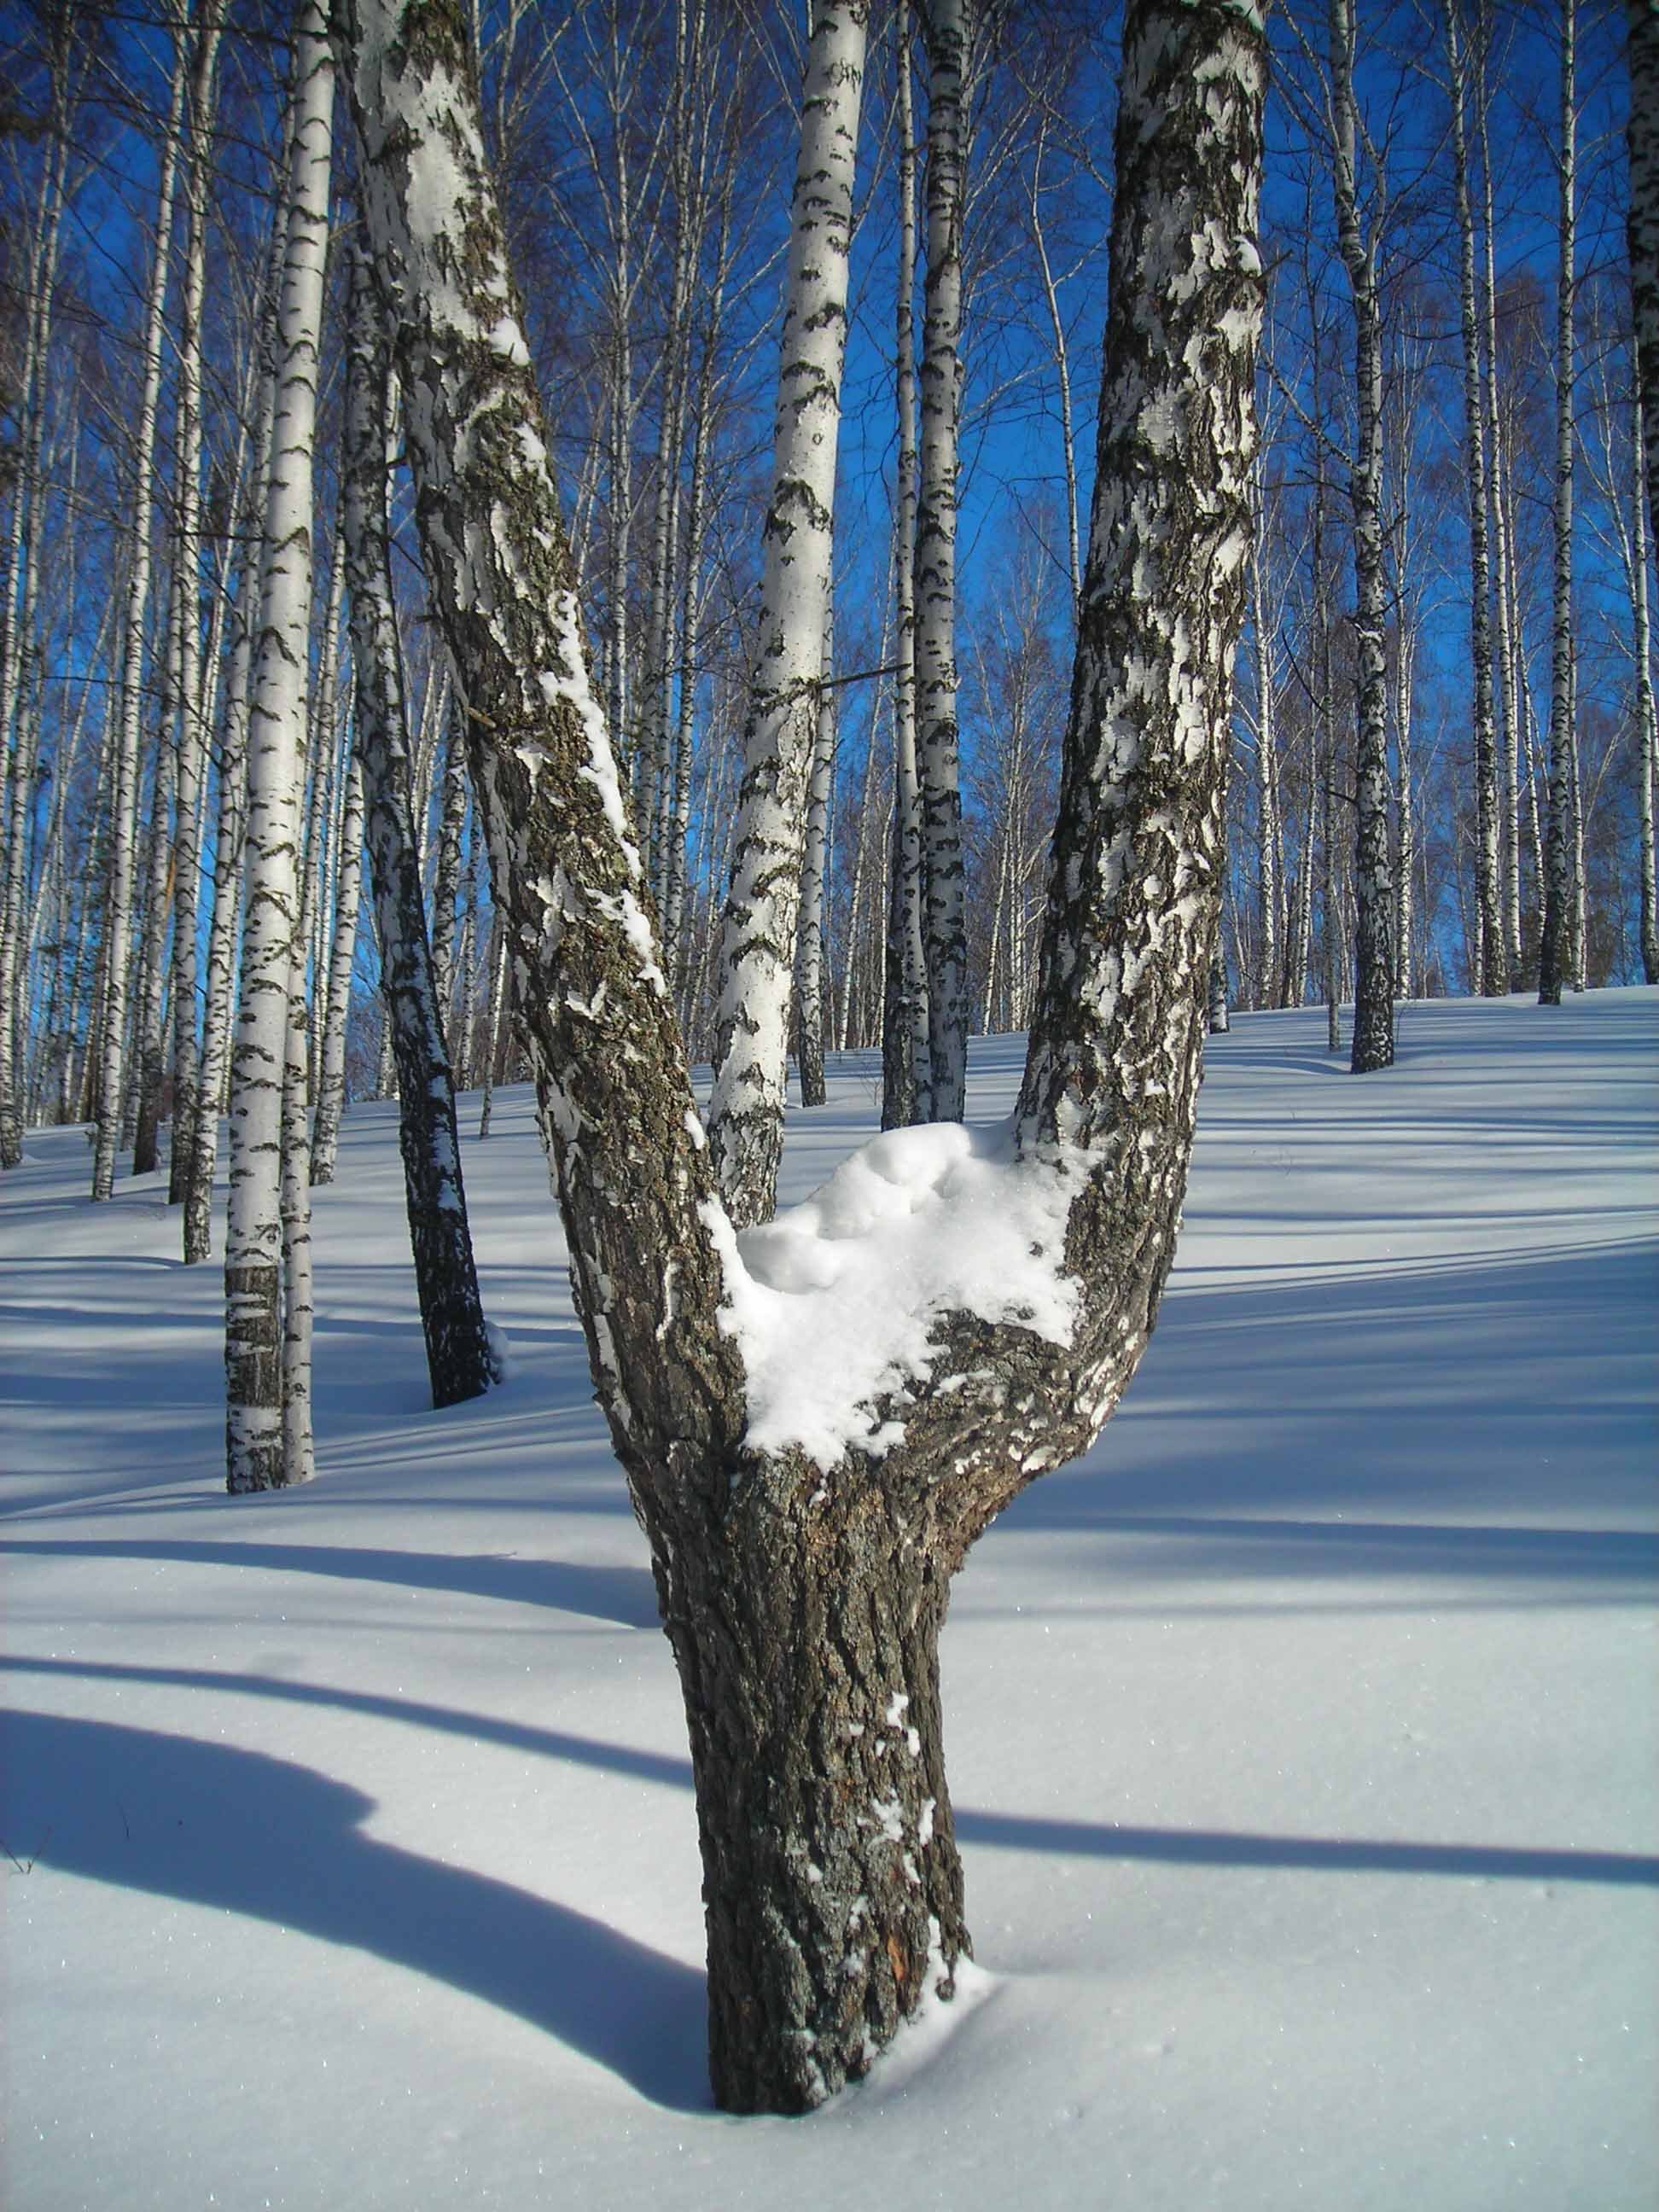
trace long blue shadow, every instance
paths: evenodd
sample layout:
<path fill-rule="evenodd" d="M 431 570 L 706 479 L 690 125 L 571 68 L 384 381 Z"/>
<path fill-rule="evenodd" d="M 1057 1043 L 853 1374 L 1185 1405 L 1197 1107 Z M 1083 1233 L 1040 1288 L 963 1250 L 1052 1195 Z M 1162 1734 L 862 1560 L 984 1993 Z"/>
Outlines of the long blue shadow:
<path fill-rule="evenodd" d="M 957 1809 L 954 1815 L 955 1833 L 965 1843 L 1012 1850 L 1174 1863 L 1659 1887 L 1659 1856 L 1586 1850 L 1275 1836 L 1243 1832 L 1159 1829 Z M 690 1760 L 412 1700 L 248 1674 L 0 1656 L 0 1673 L 135 1682 L 270 1698 L 391 1719 L 672 1788 L 690 1790 L 693 1779 Z"/>
<path fill-rule="evenodd" d="M 468 1556 L 322 1544 L 290 1546 L 239 1540 L 82 1540 L 9 1539 L 0 1545 L 0 1555 L 92 1557 L 244 1567 L 372 1582 L 555 1607 L 630 1628 L 656 1627 L 659 1617 L 654 1587 L 648 1571 L 478 1554 Z"/>
<path fill-rule="evenodd" d="M 0 1754 L 5 1841 L 21 1857 L 82 1877 L 239 1913 L 374 1955 L 515 2014 L 612 2071 L 654 2103 L 689 2112 L 709 2106 L 704 2056 L 704 1976 L 580 1912 L 477 1873 L 445 1866 L 364 1835 L 361 1826 L 375 1808 L 372 1798 L 299 1765 L 185 1737 L 28 1711 L 0 1716 Z"/>

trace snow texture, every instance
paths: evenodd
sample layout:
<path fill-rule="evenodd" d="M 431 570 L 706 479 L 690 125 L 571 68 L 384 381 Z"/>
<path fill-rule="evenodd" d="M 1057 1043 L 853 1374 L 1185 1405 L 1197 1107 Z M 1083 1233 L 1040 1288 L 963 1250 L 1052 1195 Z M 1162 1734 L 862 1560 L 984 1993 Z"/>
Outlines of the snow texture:
<path fill-rule="evenodd" d="M 945 1313 L 965 1310 L 988 1322 L 1018 1321 L 1051 1342 L 1066 1343 L 1075 1316 L 1075 1285 L 1060 1271 L 1066 1212 L 1077 1186 L 1060 1161 L 1018 1161 L 1008 1124 L 975 1130 L 941 1122 L 885 1133 L 861 1146 L 806 1200 L 735 1237 L 717 1204 L 703 1213 L 721 1249 L 730 1301 L 721 1318 L 740 1345 L 750 1383 L 749 1444 L 763 1452 L 797 1444 L 823 1468 L 832 1468 L 853 1443 L 880 1455 L 902 1438 L 902 1424 L 872 1413 L 871 1401 L 927 1370 L 931 1330 Z"/>
<path fill-rule="evenodd" d="M 163 1170 L 88 1206 L 83 1131 L 32 1132 L 22 1168 L 0 1180 L 0 1566 L 5 1600 L 0 1794 L 6 2031 L 0 2190 L 9 2212 L 580 2207 L 597 2212 L 862 2205 L 1147 2212 L 1650 2211 L 1659 2195 L 1659 1759 L 1655 1304 L 1659 1288 L 1659 991 L 1404 1006 L 1395 1070 L 1355 1083 L 1324 1050 L 1324 1011 L 1242 1016 L 1210 1043 L 1188 1220 L 1157 1334 L 1121 1408 L 1093 1451 L 1022 1495 L 958 1577 L 941 1651 L 953 1802 L 981 1967 L 884 2055 L 868 2082 L 804 2122 L 730 2121 L 707 2107 L 700 1870 L 680 1695 L 638 1532 L 594 1404 L 527 1091 L 497 1092 L 491 1140 L 463 1147 L 484 1297 L 514 1346 L 507 1385 L 441 1414 L 427 1405 L 392 1107 L 353 1107 L 316 1217 L 318 1482 L 287 1495 L 225 1499 L 218 1270 L 180 1266 Z M 872 1056 L 830 1063 L 830 1103 L 791 1126 L 785 1196 L 818 1189 L 874 1123 Z M 985 1124 L 1011 1108 L 1022 1048 L 994 1038 L 970 1057 L 969 1113 Z"/>

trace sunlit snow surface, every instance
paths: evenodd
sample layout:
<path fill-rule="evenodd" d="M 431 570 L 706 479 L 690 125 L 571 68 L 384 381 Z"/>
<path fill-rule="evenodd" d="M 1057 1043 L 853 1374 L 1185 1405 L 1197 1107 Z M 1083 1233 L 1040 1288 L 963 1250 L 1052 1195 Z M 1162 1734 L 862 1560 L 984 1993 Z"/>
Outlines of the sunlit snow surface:
<path fill-rule="evenodd" d="M 442 1416 L 426 1407 L 392 1114 L 354 1109 L 317 1218 L 319 1482 L 284 1499 L 222 1498 L 218 1265 L 184 1271 L 158 1177 L 86 1205 L 90 1156 L 78 1131 L 31 1136 L 25 1169 L 0 1181 L 0 1456 L 7 1719 L 0 1736 L 5 2023 L 0 2197 L 9 2212 L 187 2206 L 356 2208 L 1085 2207 L 1648 2212 L 1659 2196 L 1656 1448 L 1659 994 L 1597 994 L 1545 1014 L 1520 1001 L 1405 1008 L 1397 1070 L 1356 1082 L 1323 1052 L 1323 1013 L 1243 1017 L 1212 1045 L 1188 1223 L 1157 1337 L 1122 1408 L 1086 1462 L 1036 1484 L 983 1543 L 959 1582 L 943 1650 L 950 1763 L 981 1966 L 975 2005 L 939 2009 L 866 2087 L 804 2124 L 724 2120 L 705 2109 L 697 1850 L 678 1692 L 643 1552 L 592 1407 L 527 1097 L 501 1098 L 487 1145 L 463 1102 L 464 1158 L 488 1307 L 514 1352 L 506 1387 Z M 873 1061 L 832 1067 L 830 1106 L 792 1120 L 787 1198 L 806 1198 L 875 1122 Z M 981 1127 L 1009 1110 L 1018 1047 L 976 1047 L 969 1114 Z"/>

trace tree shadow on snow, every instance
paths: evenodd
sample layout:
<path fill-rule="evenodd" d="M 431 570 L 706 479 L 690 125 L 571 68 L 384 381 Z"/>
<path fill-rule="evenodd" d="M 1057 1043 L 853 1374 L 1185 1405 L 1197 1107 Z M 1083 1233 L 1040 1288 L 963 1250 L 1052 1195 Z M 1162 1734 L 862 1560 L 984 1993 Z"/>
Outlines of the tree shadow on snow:
<path fill-rule="evenodd" d="M 962 1844 L 1052 1855 L 1192 1865 L 1659 1887 L 1659 1856 L 1587 1849 L 1285 1835 L 1236 1831 L 1158 1828 L 957 1808 L 953 1825 Z M 17 1656 L 0 1658 L 0 1671 L 201 1689 L 215 1695 L 247 1694 L 395 1720 L 686 1791 L 693 1786 L 690 1759 L 398 1698 L 254 1674 Z M 310 1776 L 318 1787 L 352 1799 L 356 1794 Z M 260 1767 L 277 1763 L 255 1754 L 238 1753 Z M 179 1739 L 147 1736 L 144 1741 L 171 1745 Z M 41 1851 L 48 1863 L 62 1863 L 53 1852 Z"/>
<path fill-rule="evenodd" d="M 293 1546 L 239 1540 L 7 1540 L 0 1543 L 0 1554 L 116 1559 L 254 1569 L 369 1582 L 552 1607 L 624 1627 L 655 1629 L 659 1618 L 654 1586 L 649 1571 L 487 1553 L 463 1555 L 318 1544 Z"/>
<path fill-rule="evenodd" d="M 6 1842 L 21 1856 L 64 1873 L 236 1913 L 374 1955 L 514 2014 L 614 2073 L 653 2102 L 676 2110 L 707 2110 L 704 1975 L 576 1911 L 472 1871 L 443 1865 L 363 1834 L 375 1801 L 311 1769 L 252 1752 L 102 1723 L 14 1711 L 0 1722 Z"/>

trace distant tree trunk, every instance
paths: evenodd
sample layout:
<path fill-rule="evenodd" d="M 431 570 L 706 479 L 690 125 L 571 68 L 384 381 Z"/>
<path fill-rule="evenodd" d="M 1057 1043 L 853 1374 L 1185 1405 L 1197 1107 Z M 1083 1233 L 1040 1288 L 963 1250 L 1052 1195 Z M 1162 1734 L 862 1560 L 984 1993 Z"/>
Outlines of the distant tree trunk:
<path fill-rule="evenodd" d="M 1558 1006 L 1570 977 L 1572 890 L 1573 676 L 1572 587 L 1574 458 L 1576 228 L 1576 0 L 1564 0 L 1561 11 L 1559 260 L 1555 371 L 1556 422 L 1553 541 L 1552 676 L 1542 925 L 1540 938 L 1539 1004 Z"/>
<path fill-rule="evenodd" d="M 326 996 L 320 1084 L 312 1142 L 311 1180 L 314 1188 L 333 1182 L 345 1094 L 345 1058 L 360 906 L 365 810 L 362 764 L 354 746 L 347 774 L 340 842 L 340 857 L 333 937 Z"/>
<path fill-rule="evenodd" d="M 1269 1006 L 1285 1004 L 1284 979 L 1281 970 L 1284 904 L 1280 866 L 1281 830 L 1279 803 L 1273 641 L 1268 628 L 1261 568 L 1261 538 L 1266 516 L 1264 475 L 1258 463 L 1255 493 L 1256 514 L 1249 559 L 1249 609 L 1255 663 L 1256 711 L 1256 785 L 1259 855 L 1258 928 L 1259 935 L 1258 1005 Z"/>
<path fill-rule="evenodd" d="M 1464 67 L 1459 23 L 1460 0 L 1445 0 L 1445 21 L 1450 79 L 1455 199 L 1460 244 L 1460 307 L 1463 360 L 1464 422 L 1471 556 L 1470 587 L 1474 773 L 1476 802 L 1475 879 L 1480 953 L 1477 988 L 1483 996 L 1504 995 L 1510 987 L 1500 891 L 1499 830 L 1491 617 L 1491 571 L 1487 519 L 1489 501 L 1477 307 L 1474 226 L 1468 178 Z"/>
<path fill-rule="evenodd" d="M 146 306 L 133 479 L 135 488 L 125 611 L 104 957 L 104 1006 L 92 1194 L 94 1201 L 111 1198 L 123 1118 L 129 957 L 135 890 L 135 855 L 146 628 L 152 557 L 150 514 L 171 235 L 181 118 L 188 76 L 189 41 L 182 34 L 175 39 L 170 112 L 162 144 L 153 256 Z"/>
<path fill-rule="evenodd" d="M 1382 487 L 1382 341 L 1375 240 L 1365 236 L 1360 222 L 1356 172 L 1357 108 L 1353 88 L 1354 31 L 1352 0 L 1330 0 L 1330 47 L 1335 131 L 1335 187 L 1340 247 L 1353 302 L 1358 449 L 1349 479 L 1353 519 L 1358 707 L 1355 787 L 1356 988 L 1351 1066 L 1355 1073 L 1382 1070 L 1394 1059 L 1395 898 L 1391 878 Z"/>
<path fill-rule="evenodd" d="M 35 798 L 37 722 L 30 703 L 27 667 L 36 652 L 40 560 L 45 526 L 43 448 L 49 398 L 46 369 L 63 227 L 65 173 L 70 149 L 68 118 L 69 33 L 72 10 L 66 5 L 59 10 L 59 37 L 53 41 L 52 142 L 43 167 L 42 193 L 30 240 L 22 313 L 25 349 L 15 398 L 21 429 L 0 620 L 0 1170 L 21 1165 L 25 1111 L 22 1054 L 27 1038 L 27 960 L 22 957 L 30 818 Z"/>
<path fill-rule="evenodd" d="M 1635 445 L 1638 480 L 1635 489 L 1635 521 L 1632 581 L 1633 640 L 1639 731 L 1638 756 L 1638 817 L 1640 896 L 1640 936 L 1644 979 L 1650 984 L 1659 983 L 1659 901 L 1656 897 L 1654 787 L 1659 757 L 1659 724 L 1651 673 L 1649 573 L 1650 545 L 1641 477 L 1645 410 L 1638 393 Z"/>
<path fill-rule="evenodd" d="M 867 31 L 868 0 L 815 0 L 805 77 L 786 295 L 771 498 L 763 533 L 763 576 L 732 879 L 724 914 L 715 1082 L 708 1133 L 723 1195 L 738 1226 L 765 1218 L 771 1210 L 781 1147 L 805 793 L 817 731 L 823 635 L 829 607 L 836 471 L 846 329 L 852 196 Z"/>
<path fill-rule="evenodd" d="M 960 1121 L 964 1108 L 968 1013 L 967 963 L 957 722 L 956 542 L 962 326 L 962 236 L 968 142 L 965 77 L 973 34 L 974 0 L 930 0 L 921 16 L 929 77 L 927 179 L 927 258 L 921 387 L 921 478 L 915 544 L 917 747 L 923 825 L 924 918 L 929 1033 L 928 1119 Z"/>
<path fill-rule="evenodd" d="M 819 1106 L 826 1102 L 823 1048 L 824 916 L 829 823 L 831 805 L 837 724 L 833 688 L 833 623 L 825 624 L 823 666 L 823 685 L 818 697 L 817 732 L 807 799 L 797 971 L 798 1059 L 803 1107 Z"/>
<path fill-rule="evenodd" d="M 1628 249 L 1635 307 L 1636 336 L 1650 539 L 1659 538 L 1659 12 L 1652 0 L 1627 0 L 1629 94 L 1627 136 L 1630 181 Z"/>
<path fill-rule="evenodd" d="M 726 2109 L 801 2111 L 860 2075 L 927 1996 L 950 1996 L 969 1939 L 941 1744 L 937 1641 L 951 1576 L 973 1540 L 1025 1483 L 1094 1440 L 1143 1352 L 1170 1263 L 1189 1157 L 1222 855 L 1221 795 L 1246 552 L 1261 277 L 1255 234 L 1267 49 L 1255 10 L 1130 0 L 1126 16 L 1111 293 L 1084 628 L 1052 865 L 1041 987 L 1016 1126 L 1020 1174 L 1052 1197 L 1073 1319 L 1053 1339 L 1009 1314 L 939 1313 L 927 1353 L 860 1407 L 889 1448 L 854 1443 L 822 1465 L 800 1444 L 765 1445 L 751 1425 L 744 1358 L 720 1316 L 745 1266 L 720 1200 L 653 933 L 610 739 L 589 690 L 571 565 L 496 204 L 484 171 L 465 21 L 456 0 L 428 0 L 414 40 L 394 0 L 341 0 L 376 259 L 395 289 L 425 556 L 471 709 L 468 735 L 516 953 L 527 977 L 523 1010 L 593 1379 L 645 1532 L 686 1705 L 703 1862 L 713 2089 Z"/>
<path fill-rule="evenodd" d="M 915 160 L 908 5 L 896 10 L 899 49 L 897 77 L 899 232 L 896 356 L 897 439 L 894 564 L 896 636 L 894 702 L 893 828 L 889 866 L 883 1018 L 883 1128 L 903 1127 L 927 1118 L 931 1096 L 929 984 L 923 933 L 924 864 L 922 806 L 916 751 L 916 629 L 917 448 L 914 312 L 916 258 Z"/>
<path fill-rule="evenodd" d="M 285 1248 L 304 1263 L 302 1223 L 285 1118 L 299 902 L 297 866 L 303 787 L 313 583 L 313 465 L 335 80 L 320 0 L 301 0 L 295 23 L 295 120 L 288 186 L 287 247 L 276 342 L 276 402 L 264 531 L 266 550 L 251 708 L 246 842 L 248 873 L 239 1004 L 232 1059 L 229 1217 L 225 1253 L 228 1488 L 236 1494 L 307 1481 L 314 1472 L 305 1421 L 308 1395 L 288 1415 L 295 1379 L 287 1340 Z"/>
<path fill-rule="evenodd" d="M 390 382 L 389 343 L 367 266 L 354 256 L 345 432 L 344 538 L 350 600 L 358 746 L 367 803 L 367 834 L 380 945 L 382 990 L 397 1063 L 400 1140 L 410 1231 L 434 1404 L 441 1407 L 479 1395 L 500 1377 L 483 1317 L 469 1229 L 443 1013 L 428 939 L 411 811 L 411 770 L 390 575 L 386 505 Z M 457 747 L 453 763 L 455 778 L 465 778 L 465 758 Z"/>

